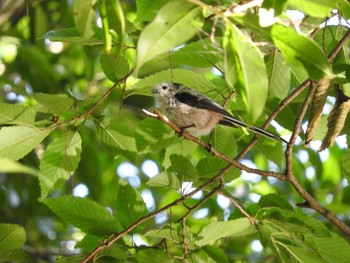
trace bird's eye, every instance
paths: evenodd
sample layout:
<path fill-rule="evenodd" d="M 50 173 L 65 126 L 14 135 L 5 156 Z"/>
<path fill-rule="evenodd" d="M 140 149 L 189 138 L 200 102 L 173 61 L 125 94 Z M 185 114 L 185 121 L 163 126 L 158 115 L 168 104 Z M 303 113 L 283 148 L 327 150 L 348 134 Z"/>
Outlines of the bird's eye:
<path fill-rule="evenodd" d="M 165 90 L 169 87 L 166 86 L 162 86 L 162 89 Z"/>

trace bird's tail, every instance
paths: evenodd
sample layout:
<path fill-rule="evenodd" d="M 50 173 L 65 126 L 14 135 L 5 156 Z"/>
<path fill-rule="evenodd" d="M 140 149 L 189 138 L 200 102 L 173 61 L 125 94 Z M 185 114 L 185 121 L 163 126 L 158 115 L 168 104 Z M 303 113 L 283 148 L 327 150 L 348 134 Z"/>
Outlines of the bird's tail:
<path fill-rule="evenodd" d="M 231 116 L 226 116 L 226 114 L 220 122 L 220 124 L 228 126 L 235 127 L 239 126 L 244 127 L 251 131 L 255 133 L 266 137 L 272 139 L 286 143 L 288 143 L 286 140 L 277 135 L 273 133 L 258 127 L 254 126 L 249 126 L 244 122 L 237 119 Z"/>

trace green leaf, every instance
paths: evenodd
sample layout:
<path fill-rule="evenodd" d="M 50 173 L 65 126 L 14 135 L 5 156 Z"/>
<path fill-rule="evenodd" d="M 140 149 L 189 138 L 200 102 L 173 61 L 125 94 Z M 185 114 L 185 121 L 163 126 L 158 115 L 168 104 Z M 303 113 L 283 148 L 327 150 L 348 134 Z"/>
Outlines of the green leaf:
<path fill-rule="evenodd" d="M 312 243 L 313 246 L 314 244 L 314 249 L 320 257 L 326 261 L 326 262 L 330 262 L 345 263 L 349 261 L 350 255 L 350 244 L 343 239 L 335 234 L 333 234 L 333 236 L 329 238 L 319 237 L 314 236 L 310 238 L 310 240 L 306 239 L 308 244 Z"/>
<path fill-rule="evenodd" d="M 231 128 L 233 127 L 228 127 L 220 125 L 216 127 L 212 137 L 212 145 L 220 152 L 232 158 L 236 156 L 238 147 L 237 144 L 236 140 L 233 133 L 235 131 Z"/>
<path fill-rule="evenodd" d="M 280 53 L 276 49 L 273 53 L 265 57 L 265 61 L 268 75 L 269 83 L 269 97 L 275 97 L 280 99 L 284 99 L 288 95 L 290 88 L 291 77 L 290 72 L 290 68 L 285 62 Z"/>
<path fill-rule="evenodd" d="M 141 80 L 134 85 L 130 87 L 126 90 L 126 97 L 132 95 L 143 95 L 150 96 L 152 95 L 151 91 L 155 85 L 164 82 L 169 81 L 182 84 L 188 87 L 191 87 L 202 93 L 205 93 L 216 90 L 214 85 L 207 79 L 203 75 L 196 73 L 192 71 L 181 69 L 175 69 L 171 70 L 166 70 L 156 73 Z"/>
<path fill-rule="evenodd" d="M 172 188 L 176 190 L 180 189 L 181 185 L 179 180 L 177 176 L 173 173 L 162 172 L 149 179 L 146 185 L 150 187 L 167 187 Z"/>
<path fill-rule="evenodd" d="M 125 27 L 125 20 L 122 8 L 121 7 L 119 0 L 104 0 L 106 1 L 107 13 L 109 28 L 113 29 L 117 34 L 118 38 L 116 48 L 118 52 L 117 53 L 119 52 L 122 47 L 124 39 Z"/>
<path fill-rule="evenodd" d="M 139 153 L 144 153 L 158 151 L 165 148 L 170 145 L 177 142 L 179 138 L 173 134 L 175 133 L 169 129 L 165 124 L 160 121 L 155 119 L 147 118 L 140 122 L 140 124 L 136 127 L 134 136 L 135 138 L 137 148 Z"/>
<path fill-rule="evenodd" d="M 204 39 L 199 40 L 201 41 L 192 42 L 179 49 L 179 50 L 171 54 L 171 60 L 173 64 L 186 65 L 203 68 L 208 67 L 213 67 L 218 61 L 220 57 L 220 52 L 217 47 L 216 48 L 209 38 Z M 222 39 L 217 39 L 218 43 Z"/>
<path fill-rule="evenodd" d="M 47 136 L 49 135 L 52 130 L 48 128 L 44 129 L 38 129 L 30 127 L 24 126 L 13 126 L 9 127 L 3 127 L 0 131 L 0 158 L 5 157 L 15 160 L 20 159 L 25 156 Z"/>
<path fill-rule="evenodd" d="M 282 144 L 276 141 L 265 138 L 263 140 L 259 140 L 257 144 L 255 145 L 256 147 L 260 152 L 265 154 L 267 158 L 275 164 L 281 169 L 282 169 L 284 153 Z"/>
<path fill-rule="evenodd" d="M 223 41 L 223 45 L 225 52 L 225 77 L 227 82 L 231 88 L 236 88 L 238 91 L 248 111 L 248 123 L 252 123 L 256 121 L 263 111 L 267 99 L 268 89 L 268 82 L 266 68 L 262 55 L 259 49 L 251 43 L 241 31 L 234 25 L 230 23 L 226 29 Z"/>
<path fill-rule="evenodd" d="M 338 8 L 342 15 L 345 19 L 349 19 L 350 17 L 350 3 L 346 0 L 340 0 L 336 1 L 338 4 Z"/>
<path fill-rule="evenodd" d="M 289 7 L 292 9 L 298 10 L 304 13 L 314 17 L 323 17 L 323 18 L 331 16 L 331 13 L 332 9 L 338 8 L 335 0 L 321 0 L 323 1 L 315 0 L 288 0 Z"/>
<path fill-rule="evenodd" d="M 191 163 L 189 159 L 184 157 L 181 155 L 179 155 L 174 154 L 170 156 L 171 165 L 171 169 L 175 171 L 177 176 L 181 182 L 184 181 L 191 181 L 197 179 L 198 175 L 198 171 L 197 170 Z"/>
<path fill-rule="evenodd" d="M 51 94 L 39 93 L 35 93 L 34 92 L 33 97 L 42 107 L 42 109 L 39 108 L 38 111 L 49 112 L 59 115 L 60 114 L 70 110 L 73 108 L 74 103 L 73 99 L 64 94 Z"/>
<path fill-rule="evenodd" d="M 12 224 L 2 224 L 4 223 L 0 224 L 0 253 L 1 256 L 1 252 L 4 251 L 8 250 L 17 249 L 19 248 L 25 243 L 26 239 L 26 234 L 24 228 L 18 225 Z"/>
<path fill-rule="evenodd" d="M 60 29 L 48 31 L 48 32 L 38 38 L 39 39 L 49 39 L 50 41 L 57 42 L 66 42 L 78 44 L 83 45 L 99 45 L 103 44 L 103 41 L 99 39 L 95 38 L 90 38 L 82 37 L 79 33 L 76 28 L 63 28 L 65 29 Z"/>
<path fill-rule="evenodd" d="M 111 146 L 115 147 L 124 151 L 127 151 L 136 152 L 136 146 L 134 137 L 126 136 L 122 134 L 116 130 L 110 127 L 106 126 L 105 125 L 104 123 L 96 121 L 97 127 L 96 125 L 97 131 L 101 137 L 103 142 Z"/>
<path fill-rule="evenodd" d="M 319 46 L 315 44 L 315 42 L 303 35 L 297 33 L 294 29 L 277 24 L 275 24 L 271 29 L 271 36 L 275 44 L 280 50 L 287 62 L 297 67 L 304 67 L 307 72 L 312 79 L 320 79 L 326 76 L 330 76 L 331 72 L 329 64 L 325 55 Z"/>
<path fill-rule="evenodd" d="M 39 178 L 41 190 L 41 198 L 46 198 L 48 194 L 49 194 L 59 186 L 63 184 L 67 180 L 68 180 L 73 173 L 77 168 L 80 160 L 81 148 L 81 140 L 80 136 L 78 132 L 69 132 L 67 133 L 61 134 L 53 140 L 51 144 L 49 144 L 45 152 L 42 160 L 40 166 L 40 170 L 41 174 Z"/>
<path fill-rule="evenodd" d="M 288 201 L 281 196 L 273 193 L 274 194 L 269 194 L 261 197 L 259 201 L 260 208 L 261 207 L 278 207 L 286 209 L 293 211 L 293 208 Z"/>
<path fill-rule="evenodd" d="M 34 111 L 30 108 L 22 105 L 5 103 L 0 103 L 0 124 L 3 125 L 7 125 L 11 124 L 18 125 L 24 125 L 33 124 L 34 122 Z"/>
<path fill-rule="evenodd" d="M 130 71 L 128 62 L 125 58 L 119 55 L 109 54 L 110 55 L 103 54 L 105 55 L 101 55 L 101 57 L 100 62 L 103 70 L 108 79 L 115 83 L 116 83 L 127 75 Z"/>
<path fill-rule="evenodd" d="M 172 1 L 168 3 L 161 9 L 159 11 L 154 21 L 147 26 L 145 28 L 140 35 L 137 47 L 137 68 L 139 68 L 146 62 L 159 55 L 166 52 L 175 47 L 187 41 L 194 36 L 203 23 L 202 9 L 201 8 L 186 1 L 178 0 L 180 1 Z"/>
<path fill-rule="evenodd" d="M 219 222 L 213 222 L 208 225 L 201 230 L 198 235 L 200 239 L 196 240 L 195 244 L 200 247 L 212 244 L 218 240 L 226 237 L 230 237 L 234 238 L 251 235 L 256 232 L 256 228 L 251 225 L 250 221 L 246 218 L 241 218 L 229 221 Z"/>
<path fill-rule="evenodd" d="M 280 247 L 276 250 L 281 250 L 279 249 L 284 248 L 287 252 L 289 255 L 289 260 L 297 262 L 301 262 L 316 263 L 322 262 L 322 259 L 312 253 L 311 253 L 305 248 L 298 247 L 294 246 L 288 245 L 279 241 L 275 241 L 275 246 Z"/>
<path fill-rule="evenodd" d="M 166 2 L 162 0 L 136 0 L 136 5 L 137 9 L 136 16 L 136 21 L 139 22 L 150 21 L 154 19 L 157 13 L 157 12 Z"/>
<path fill-rule="evenodd" d="M 60 196 L 62 197 L 51 198 L 43 200 L 43 203 L 47 205 L 52 211 L 65 221 L 70 224 L 78 228 L 87 233 L 96 235 L 101 236 L 117 231 L 117 223 L 113 216 L 109 213 L 107 209 L 101 206 L 97 203 L 89 199 L 71 196 Z"/>
<path fill-rule="evenodd" d="M 116 210 L 115 216 L 124 228 L 126 228 L 133 224 L 136 221 L 147 214 L 147 209 L 145 204 L 139 192 L 138 192 L 125 182 L 121 179 L 119 182 L 119 187 L 117 195 L 116 205 L 115 212 Z M 142 226 L 139 226 L 136 229 L 142 230 Z"/>
<path fill-rule="evenodd" d="M 91 37 L 94 33 L 93 31 L 92 24 L 95 19 L 95 17 L 96 13 L 93 7 L 96 2 L 96 0 L 75 0 L 74 3 L 73 9 L 74 13 L 74 19 L 75 25 L 77 29 L 81 36 L 88 37 L 86 38 Z"/>
<path fill-rule="evenodd" d="M 349 147 L 343 155 L 342 158 L 341 162 L 342 160 L 342 170 L 343 174 L 347 179 L 349 183 L 350 181 L 350 150 Z"/>
<path fill-rule="evenodd" d="M 36 170 L 8 158 L 0 158 L 0 173 L 20 173 L 29 174 L 35 176 L 39 176 L 40 172 Z"/>
<path fill-rule="evenodd" d="M 21 262 L 28 263 L 33 262 L 32 258 L 23 251 L 19 249 L 4 250 L 3 252 L 0 248 L 0 262 Z"/>
<path fill-rule="evenodd" d="M 202 158 L 198 163 L 197 167 L 200 178 L 202 182 L 211 178 L 220 173 L 222 169 L 228 164 L 224 161 L 215 157 L 209 156 L 211 157 Z M 230 171 L 226 173 L 224 177 L 227 182 L 229 182 L 237 178 L 241 173 L 242 172 L 238 169 L 233 167 Z"/>
<path fill-rule="evenodd" d="M 221 247 L 206 245 L 208 246 L 204 246 L 203 249 L 210 257 L 211 258 L 216 262 L 227 263 L 229 262 L 228 256 L 223 249 L 219 248 Z"/>

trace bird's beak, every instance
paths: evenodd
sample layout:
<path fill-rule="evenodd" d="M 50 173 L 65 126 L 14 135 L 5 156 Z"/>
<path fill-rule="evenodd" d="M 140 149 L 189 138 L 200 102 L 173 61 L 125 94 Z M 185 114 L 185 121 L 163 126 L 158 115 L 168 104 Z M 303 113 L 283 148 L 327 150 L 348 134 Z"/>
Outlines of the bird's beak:
<path fill-rule="evenodd" d="M 154 88 L 154 90 L 153 88 L 151 92 L 155 94 L 160 92 L 159 91 L 157 88 Z"/>

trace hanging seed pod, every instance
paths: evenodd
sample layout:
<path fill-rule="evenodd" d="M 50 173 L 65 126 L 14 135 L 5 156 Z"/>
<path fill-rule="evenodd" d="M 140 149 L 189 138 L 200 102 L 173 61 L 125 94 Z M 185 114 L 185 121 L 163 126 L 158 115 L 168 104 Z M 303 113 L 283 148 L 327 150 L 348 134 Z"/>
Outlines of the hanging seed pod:
<path fill-rule="evenodd" d="M 337 84 L 334 85 L 337 96 L 336 101 L 329 115 L 328 120 L 327 126 L 328 128 L 327 133 L 323 140 L 321 145 L 317 152 L 319 152 L 333 145 L 336 138 L 339 135 L 343 128 L 346 120 L 346 118 L 350 108 L 350 98 L 344 95 L 343 91 L 339 87 Z"/>
<path fill-rule="evenodd" d="M 323 79 L 318 82 L 317 85 L 315 92 L 313 96 L 313 100 L 312 100 L 310 112 L 308 124 L 306 132 L 305 145 L 308 146 L 310 142 L 313 138 L 313 136 L 318 126 L 321 119 L 323 108 L 325 104 L 329 89 L 330 85 L 330 79 L 326 78 L 328 79 Z M 310 85 L 315 85 L 312 81 Z"/>

